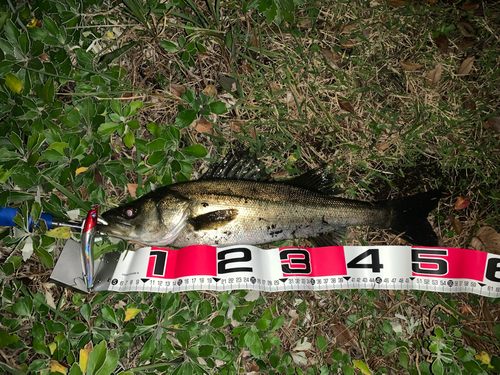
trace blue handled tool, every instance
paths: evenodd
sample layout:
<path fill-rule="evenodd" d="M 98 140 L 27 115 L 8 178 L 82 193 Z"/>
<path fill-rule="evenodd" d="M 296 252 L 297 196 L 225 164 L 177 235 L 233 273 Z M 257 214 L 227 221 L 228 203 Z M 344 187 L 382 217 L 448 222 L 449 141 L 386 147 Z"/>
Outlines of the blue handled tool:
<path fill-rule="evenodd" d="M 82 223 L 68 221 L 64 221 L 53 217 L 53 215 L 46 213 L 42 213 L 40 218 L 46 221 L 47 229 L 51 229 L 55 227 L 69 227 L 76 230 L 80 231 L 82 227 Z M 16 226 L 16 224 L 13 220 L 19 210 L 14 208 L 8 207 L 0 207 L 0 226 Z M 35 227 L 39 225 L 39 222 L 34 225 L 32 217 L 30 215 L 29 220 L 29 228 Z"/>

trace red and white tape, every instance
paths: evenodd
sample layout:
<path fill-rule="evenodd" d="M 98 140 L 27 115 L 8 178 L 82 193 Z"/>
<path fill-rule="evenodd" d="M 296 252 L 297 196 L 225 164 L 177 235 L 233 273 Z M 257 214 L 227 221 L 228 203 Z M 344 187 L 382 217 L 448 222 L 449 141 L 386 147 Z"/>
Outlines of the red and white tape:
<path fill-rule="evenodd" d="M 451 293 L 465 292 L 496 298 L 500 297 L 500 256 L 469 249 L 405 246 L 342 246 L 311 248 L 298 248 L 294 247 L 263 249 L 253 246 L 234 246 L 220 247 L 197 245 L 176 250 L 156 247 L 148 247 L 122 254 L 107 254 L 98 266 L 99 270 L 95 276 L 96 284 L 93 291 L 104 290 L 119 292 L 177 292 L 193 290 L 210 290 L 225 291 L 239 289 L 254 289 L 269 292 L 301 290 L 319 291 L 341 289 L 365 289 L 420 290 Z"/>

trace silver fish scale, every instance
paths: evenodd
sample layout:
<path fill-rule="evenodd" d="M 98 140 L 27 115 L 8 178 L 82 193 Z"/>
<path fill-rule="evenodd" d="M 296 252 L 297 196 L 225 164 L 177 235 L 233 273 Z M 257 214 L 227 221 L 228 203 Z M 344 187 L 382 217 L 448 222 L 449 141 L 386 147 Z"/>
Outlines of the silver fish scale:
<path fill-rule="evenodd" d="M 194 243 L 203 244 L 258 244 L 293 238 L 305 238 L 319 235 L 338 228 L 362 225 L 385 227 L 389 221 L 390 212 L 383 206 L 366 202 L 343 199 L 277 182 L 263 182 L 228 180 L 199 180 L 165 187 L 162 193 L 174 192 L 188 199 L 188 221 L 172 245 L 176 247 L 188 246 Z M 232 220 L 213 223 L 206 228 L 196 229 L 189 219 L 198 218 L 202 215 L 225 210 L 233 210 L 237 213 Z"/>

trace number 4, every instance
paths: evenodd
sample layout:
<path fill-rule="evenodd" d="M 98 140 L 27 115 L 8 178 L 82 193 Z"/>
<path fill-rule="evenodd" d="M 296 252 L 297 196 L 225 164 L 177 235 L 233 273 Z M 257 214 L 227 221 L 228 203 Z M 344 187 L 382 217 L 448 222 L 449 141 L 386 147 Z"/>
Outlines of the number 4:
<path fill-rule="evenodd" d="M 377 249 L 369 249 L 356 257 L 347 264 L 347 268 L 371 268 L 374 273 L 379 273 L 383 267 L 383 264 L 380 263 L 379 250 Z M 362 263 L 358 263 L 367 257 L 371 257 L 372 263 L 368 264 Z"/>

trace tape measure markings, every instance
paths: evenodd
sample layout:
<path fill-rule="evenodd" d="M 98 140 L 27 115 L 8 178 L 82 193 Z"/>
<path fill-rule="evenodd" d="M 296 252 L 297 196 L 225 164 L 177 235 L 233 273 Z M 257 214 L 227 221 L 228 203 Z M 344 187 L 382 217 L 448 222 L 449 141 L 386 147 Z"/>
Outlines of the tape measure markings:
<path fill-rule="evenodd" d="M 468 249 L 397 246 L 340 246 L 317 248 L 287 248 L 261 249 L 254 246 L 237 246 L 219 247 L 196 245 L 176 250 L 154 247 L 141 248 L 135 252 L 121 255 L 109 283 L 102 279 L 97 290 L 109 290 L 119 292 L 141 291 L 146 292 L 177 292 L 193 290 L 228 291 L 238 289 L 255 289 L 268 292 L 300 290 L 318 291 L 323 290 L 349 289 L 422 290 L 441 292 L 466 292 L 492 297 L 500 297 L 500 256 Z"/>

